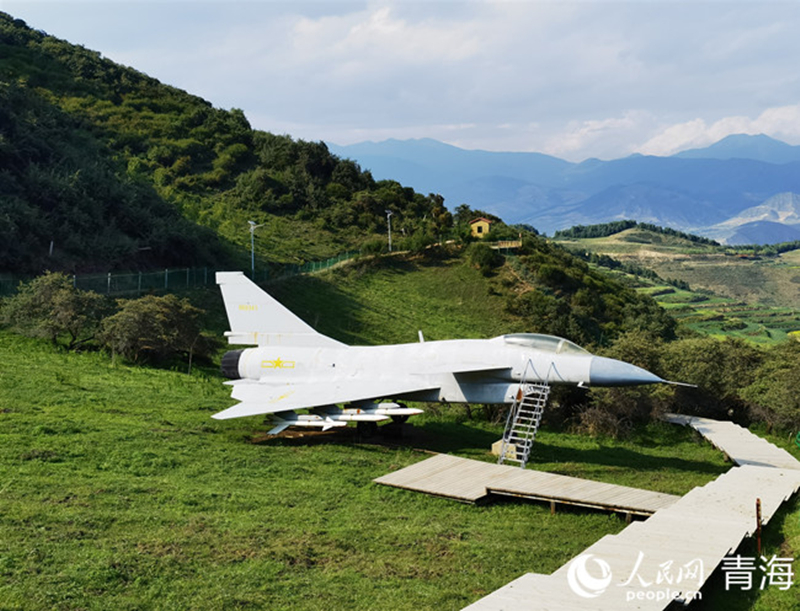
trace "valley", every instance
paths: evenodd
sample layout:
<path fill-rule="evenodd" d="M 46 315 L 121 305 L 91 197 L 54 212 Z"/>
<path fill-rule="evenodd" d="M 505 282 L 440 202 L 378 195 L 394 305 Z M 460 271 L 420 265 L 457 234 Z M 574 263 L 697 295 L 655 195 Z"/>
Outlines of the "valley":
<path fill-rule="evenodd" d="M 606 237 L 558 240 L 559 244 L 572 251 L 610 256 L 628 267 L 652 270 L 659 278 L 649 278 L 620 269 L 606 271 L 618 279 L 635 284 L 640 292 L 650 295 L 678 321 L 694 331 L 717 337 L 733 336 L 760 344 L 770 344 L 785 340 L 792 332 L 800 330 L 800 250 L 793 250 L 773 256 L 749 254 L 728 248 L 695 243 L 679 238 L 633 228 Z M 678 280 L 679 287 L 663 280 Z"/>

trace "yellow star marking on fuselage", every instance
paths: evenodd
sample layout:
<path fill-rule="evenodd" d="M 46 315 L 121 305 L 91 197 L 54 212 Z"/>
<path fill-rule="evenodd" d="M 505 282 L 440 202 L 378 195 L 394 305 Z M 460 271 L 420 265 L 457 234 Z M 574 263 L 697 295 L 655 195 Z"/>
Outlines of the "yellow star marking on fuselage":
<path fill-rule="evenodd" d="M 291 369 L 295 368 L 296 361 L 285 361 L 279 358 L 273 360 L 262 360 L 261 367 L 265 369 Z"/>

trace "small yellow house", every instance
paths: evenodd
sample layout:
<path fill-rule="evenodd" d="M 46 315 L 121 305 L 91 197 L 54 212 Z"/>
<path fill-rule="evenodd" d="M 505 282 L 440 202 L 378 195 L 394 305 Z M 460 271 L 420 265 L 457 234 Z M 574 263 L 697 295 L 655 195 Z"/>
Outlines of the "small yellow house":
<path fill-rule="evenodd" d="M 470 221 L 471 235 L 478 238 L 484 238 L 489 232 L 492 221 L 483 217 L 480 217 Z"/>

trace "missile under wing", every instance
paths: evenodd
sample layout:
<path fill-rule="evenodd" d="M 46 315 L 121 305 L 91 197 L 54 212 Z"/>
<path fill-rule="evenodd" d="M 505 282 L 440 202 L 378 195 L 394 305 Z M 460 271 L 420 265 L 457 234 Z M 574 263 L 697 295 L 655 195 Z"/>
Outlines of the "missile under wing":
<path fill-rule="evenodd" d="M 216 278 L 221 290 L 231 329 L 225 334 L 229 343 L 256 346 L 226 353 L 221 364 L 237 404 L 212 416 L 221 419 L 270 414 L 275 425 L 273 433 L 290 426 L 329 428 L 352 422 L 374 422 L 391 419 L 402 420 L 421 411 L 403 406 L 399 400 L 483 403 L 512 403 L 524 384 L 533 383 L 614 386 L 662 383 L 662 378 L 631 364 L 596 356 L 566 339 L 543 334 L 511 334 L 483 340 L 449 340 L 375 346 L 349 346 L 319 333 L 247 278 L 242 272 L 218 272 Z M 308 410 L 309 414 L 297 414 L 295 410 Z"/>

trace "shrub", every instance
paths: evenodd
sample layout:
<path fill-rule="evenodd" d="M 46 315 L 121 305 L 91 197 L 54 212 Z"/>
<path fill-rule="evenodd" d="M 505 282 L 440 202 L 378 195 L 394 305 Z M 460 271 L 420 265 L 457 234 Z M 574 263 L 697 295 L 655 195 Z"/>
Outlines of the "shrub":
<path fill-rule="evenodd" d="M 99 339 L 104 347 L 114 354 L 118 354 L 134 362 L 146 361 L 153 362 L 161 362 L 178 355 L 188 356 L 190 361 L 193 355 L 207 355 L 211 347 L 210 342 L 202 335 L 199 322 L 201 311 L 193 306 L 185 299 L 179 299 L 172 294 L 161 297 L 149 295 L 138 299 L 118 300 L 119 311 L 103 321 Z"/>
<path fill-rule="evenodd" d="M 727 419 L 734 416 L 740 419 L 746 414 L 746 406 L 740 391 L 754 382 L 757 370 L 764 357 L 763 353 L 756 348 L 740 340 L 728 339 L 721 341 L 711 338 L 699 338 L 682 340 L 666 344 L 662 358 L 664 374 L 668 379 L 697 385 L 697 388 L 678 387 L 675 391 L 675 407 L 681 411 L 706 417 Z"/>
<path fill-rule="evenodd" d="M 775 426 L 793 431 L 800 430 L 800 395 L 797 391 L 797 381 L 800 377 L 800 344 L 794 341 L 789 341 L 768 351 L 761 366 L 756 370 L 753 383 L 742 390 L 742 397 L 751 403 L 751 413 L 756 419 L 764 421 L 770 428 Z"/>
<path fill-rule="evenodd" d="M 74 287 L 71 279 L 63 273 L 53 273 L 49 272 L 27 283 L 21 284 L 17 294 L 7 299 L 0 311 L 0 320 L 6 325 L 18 332 L 34 337 L 43 337 L 56 344 L 60 338 L 67 337 L 67 348 L 73 349 L 94 337 L 103 315 L 107 309 L 107 300 L 95 292 L 80 290 Z"/>
<path fill-rule="evenodd" d="M 469 264 L 479 269 L 484 276 L 490 275 L 494 268 L 498 267 L 503 261 L 502 256 L 488 245 L 480 242 L 476 242 L 469 245 L 466 251 L 466 256 Z"/>

